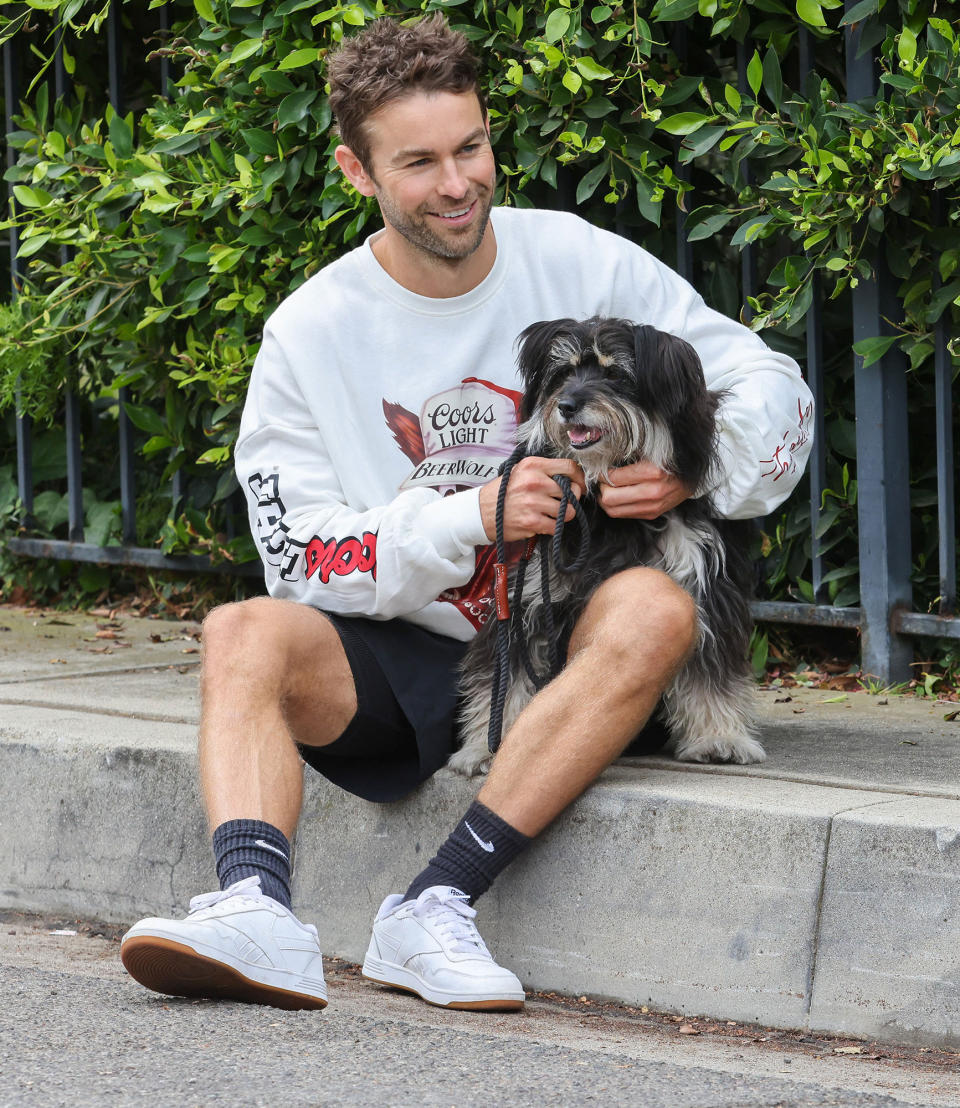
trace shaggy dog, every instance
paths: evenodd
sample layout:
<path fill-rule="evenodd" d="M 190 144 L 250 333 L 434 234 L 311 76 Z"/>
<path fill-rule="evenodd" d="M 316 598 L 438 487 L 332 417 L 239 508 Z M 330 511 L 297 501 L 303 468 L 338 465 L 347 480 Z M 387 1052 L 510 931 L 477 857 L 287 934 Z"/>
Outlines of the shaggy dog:
<path fill-rule="evenodd" d="M 571 575 L 549 568 L 554 630 L 564 656 L 573 629 L 595 589 L 607 578 L 632 566 L 649 566 L 664 571 L 695 599 L 700 620 L 697 648 L 665 692 L 659 711 L 670 732 L 670 746 L 679 761 L 752 763 L 764 760 L 763 747 L 753 738 L 750 707 L 753 691 L 747 656 L 751 623 L 747 598 L 753 572 L 746 557 L 746 525 L 718 520 L 708 495 L 697 495 L 655 520 L 610 518 L 594 498 L 598 482 L 614 467 L 645 460 L 678 477 L 688 489 L 703 490 L 718 465 L 716 413 L 723 395 L 707 389 L 698 355 L 687 342 L 657 329 L 614 318 L 593 318 L 583 322 L 565 319 L 534 324 L 520 335 L 519 367 L 525 388 L 519 435 L 528 455 L 574 458 L 586 476 L 587 492 L 582 505 L 589 522 L 590 544 L 586 565 Z M 491 758 L 487 740 L 496 652 L 497 620 L 491 617 L 467 650 L 462 666 L 460 729 L 462 745 L 447 764 L 467 776 L 488 770 Z M 539 585 L 539 557 L 549 555 L 549 543 L 540 543 L 530 562 L 520 619 L 533 668 L 541 675 L 548 671 L 548 625 Z M 512 633 L 503 726 L 504 735 L 537 690 L 521 663 L 519 645 Z M 563 536 L 564 565 L 571 562 L 578 528 L 570 523 Z M 517 565 L 510 570 L 512 598 Z M 643 619 L 642 611 L 623 618 Z"/>

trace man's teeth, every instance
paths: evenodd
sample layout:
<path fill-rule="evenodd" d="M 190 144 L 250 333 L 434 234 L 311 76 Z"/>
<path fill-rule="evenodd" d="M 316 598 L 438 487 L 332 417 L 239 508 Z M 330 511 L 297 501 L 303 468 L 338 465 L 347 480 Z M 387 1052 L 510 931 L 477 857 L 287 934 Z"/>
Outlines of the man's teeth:
<path fill-rule="evenodd" d="M 450 219 L 462 217 L 470 211 L 470 206 L 464 209 L 456 212 L 440 213 L 441 218 Z"/>

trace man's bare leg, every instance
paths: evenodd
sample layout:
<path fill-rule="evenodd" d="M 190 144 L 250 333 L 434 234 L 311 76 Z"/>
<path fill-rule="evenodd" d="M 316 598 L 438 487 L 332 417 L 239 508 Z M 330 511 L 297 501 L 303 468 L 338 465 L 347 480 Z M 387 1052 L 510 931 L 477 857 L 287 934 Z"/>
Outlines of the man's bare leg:
<path fill-rule="evenodd" d="M 691 598 L 662 573 L 644 568 L 621 572 L 598 589 L 574 631 L 565 670 L 533 699 L 506 735 L 481 792 L 433 858 L 404 893 L 387 897 L 378 914 L 362 971 L 367 978 L 413 991 L 431 1003 L 455 1007 L 512 1009 L 523 1006 L 523 986 L 513 973 L 493 962 L 472 922 L 473 910 L 464 903 L 479 896 L 528 843 L 595 780 L 640 731 L 672 677 L 694 646 L 697 628 L 695 607 Z"/>
<path fill-rule="evenodd" d="M 572 636 L 566 669 L 531 701 L 505 737 L 477 800 L 528 837 L 538 834 L 596 779 L 642 729 L 670 681 L 693 648 L 697 633 L 695 605 L 690 597 L 664 574 L 644 567 L 622 572 L 602 585 L 591 599 Z"/>
<path fill-rule="evenodd" d="M 278 827 L 289 840 L 295 831 L 302 800 L 302 763 L 294 743 L 324 746 L 338 739 L 356 712 L 357 703 L 351 670 L 334 626 L 316 610 L 294 602 L 263 597 L 217 608 L 205 620 L 199 753 L 201 783 L 211 830 L 232 819 L 258 819 Z"/>
<path fill-rule="evenodd" d="M 574 630 L 564 671 L 532 699 L 506 735 L 476 800 L 428 865 L 414 878 L 405 895 L 411 900 L 426 889 L 444 885 L 460 889 L 475 900 L 529 843 L 600 775 L 642 729 L 670 681 L 693 647 L 698 629 L 693 599 L 663 573 L 643 567 L 620 572 L 597 589 Z"/>
<path fill-rule="evenodd" d="M 351 672 L 335 629 L 320 613 L 292 602 L 259 598 L 216 609 L 205 622 L 200 751 L 201 779 L 223 893 L 211 893 L 191 903 L 191 911 L 184 920 L 151 917 L 137 922 L 122 939 L 121 958 L 132 977 L 156 992 L 251 1001 L 287 1008 L 322 1008 L 328 1001 L 316 929 L 299 921 L 290 910 L 290 843 L 300 814 L 303 767 L 294 741 L 323 746 L 337 739 L 356 712 L 356 699 Z"/>

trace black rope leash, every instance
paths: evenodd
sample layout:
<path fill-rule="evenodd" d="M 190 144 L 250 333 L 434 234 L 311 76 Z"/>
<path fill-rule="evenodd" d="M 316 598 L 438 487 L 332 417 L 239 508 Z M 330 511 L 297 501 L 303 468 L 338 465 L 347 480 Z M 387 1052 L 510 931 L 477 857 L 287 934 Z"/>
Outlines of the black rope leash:
<path fill-rule="evenodd" d="M 525 456 L 525 448 L 521 443 L 503 465 L 495 516 L 497 560 L 494 567 L 494 596 L 498 623 L 495 667 L 488 734 L 488 749 L 495 754 L 501 742 L 503 716 L 508 680 L 511 635 L 516 635 L 522 665 L 537 691 L 559 674 L 562 667 L 555 630 L 549 582 L 551 552 L 554 566 L 561 573 L 574 573 L 583 568 L 589 551 L 589 525 L 579 501 L 573 493 L 569 478 L 563 475 L 552 475 L 562 493 L 552 540 L 547 535 L 530 537 L 517 568 L 512 612 L 508 592 L 508 575 L 504 534 L 504 512 L 507 487 L 513 467 Z M 541 594 L 544 608 L 549 656 L 549 673 L 542 675 L 536 672 L 531 661 L 522 623 L 521 601 L 527 565 L 539 543 L 540 548 Z M 562 543 L 567 505 L 573 506 L 580 531 L 577 555 L 568 564 L 562 560 Z"/>

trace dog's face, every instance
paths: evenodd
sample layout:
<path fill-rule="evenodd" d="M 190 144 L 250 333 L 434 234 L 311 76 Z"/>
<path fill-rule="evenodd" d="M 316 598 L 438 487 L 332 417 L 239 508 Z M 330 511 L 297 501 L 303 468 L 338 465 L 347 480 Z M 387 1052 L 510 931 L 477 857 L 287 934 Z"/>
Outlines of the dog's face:
<path fill-rule="evenodd" d="M 707 390 L 698 356 L 689 344 L 673 335 L 620 319 L 596 317 L 582 322 L 566 319 L 536 323 L 520 335 L 519 365 L 525 388 L 521 411 L 523 433 L 529 453 L 576 459 L 591 484 L 607 474 L 608 469 L 644 459 L 677 476 L 690 488 L 698 488 L 715 460 L 715 413 L 720 398 Z"/>

